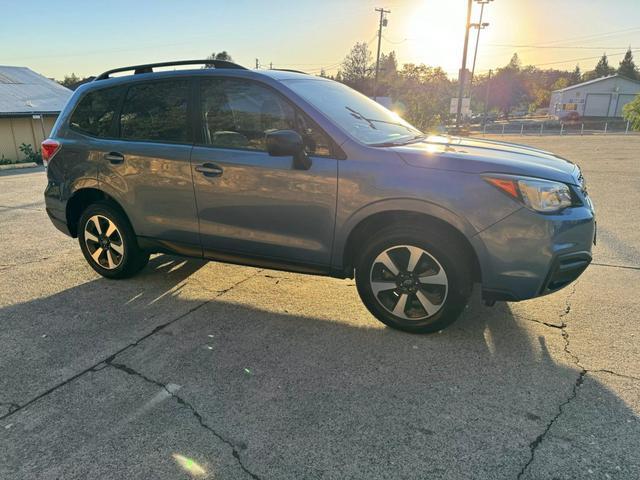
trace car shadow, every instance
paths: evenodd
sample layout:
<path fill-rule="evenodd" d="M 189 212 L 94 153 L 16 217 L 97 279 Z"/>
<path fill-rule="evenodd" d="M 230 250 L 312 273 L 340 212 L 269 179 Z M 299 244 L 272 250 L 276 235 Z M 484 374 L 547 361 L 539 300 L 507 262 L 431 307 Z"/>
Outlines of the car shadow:
<path fill-rule="evenodd" d="M 136 278 L 122 283 L 97 279 L 48 297 L 1 309 L 2 341 L 0 400 L 19 404 L 119 351 L 108 363 L 121 367 L 122 381 L 154 382 L 179 388 L 176 397 L 192 406 L 205 436 L 213 431 L 232 446 L 248 468 L 262 478 L 515 478 L 531 459 L 532 449 L 536 449 L 536 478 L 574 478 L 581 471 L 632 473 L 637 460 L 640 427 L 627 403 L 594 376 L 585 379 L 565 351 L 561 331 L 516 317 L 506 303 L 487 309 L 476 295 L 457 323 L 434 335 L 410 335 L 378 325 L 355 301 L 355 291 L 350 282 L 229 267 L 227 284 L 211 285 L 207 296 L 194 296 L 203 279 L 188 283 L 205 263 L 160 255 Z M 30 429 L 35 451 L 49 449 L 45 424 Z M 115 464 L 132 454 L 119 448 L 115 431 L 110 458 L 105 460 Z M 56 446 L 61 458 L 81 446 L 80 439 Z M 55 401 L 45 397 L 28 408 L 55 408 Z M 46 325 L 55 335 L 34 340 Z M 60 406 L 60 415 L 68 415 L 69 424 L 80 421 Z M 318 287 L 296 291 L 301 280 Z M 90 409 L 92 392 L 80 392 Z M 32 452 L 20 451 L 11 458 L 33 457 Z M 155 455 L 141 447 L 135 458 Z M 46 470 L 46 459 L 33 459 Z M 77 475 L 79 465 L 68 465 Z M 130 405 L 132 413 L 141 405 Z M 198 451 L 183 453 L 197 457 Z"/>
<path fill-rule="evenodd" d="M 4 372 L 0 377 L 0 402 L 21 405 L 90 367 L 112 353 L 137 340 L 190 308 L 188 303 L 174 303 L 187 284 L 187 280 L 204 265 L 205 261 L 189 260 L 160 254 L 151 259 L 147 267 L 136 277 L 123 282 L 99 278 L 46 297 L 0 308 L 0 369 Z M 43 281 L 56 282 L 55 276 L 43 266 L 41 272 Z M 11 270 L 4 270 L 3 277 L 10 280 Z M 24 288 L 33 288 L 25 284 Z M 4 414 L 0 408 L 0 417 Z"/>

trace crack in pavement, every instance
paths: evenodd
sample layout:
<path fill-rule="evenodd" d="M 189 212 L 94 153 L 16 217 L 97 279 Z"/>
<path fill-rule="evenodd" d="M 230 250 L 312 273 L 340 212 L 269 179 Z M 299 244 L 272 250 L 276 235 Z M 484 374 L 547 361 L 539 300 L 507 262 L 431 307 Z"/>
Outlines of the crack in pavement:
<path fill-rule="evenodd" d="M 2 271 L 21 266 L 36 263 L 54 258 L 58 258 L 62 255 L 65 255 L 73 252 L 74 254 L 77 250 L 71 248 L 67 251 L 63 251 L 61 254 L 46 256 L 40 258 L 19 263 L 5 264 L 0 264 L 0 271 Z"/>
<path fill-rule="evenodd" d="M 19 405 L 17 403 L 11 402 L 0 402 L 0 406 L 8 407 L 9 409 L 8 414 L 12 414 L 15 409 L 19 408 Z"/>
<path fill-rule="evenodd" d="M 27 210 L 31 211 L 44 212 L 46 208 L 34 208 L 26 206 L 10 206 L 0 205 L 0 208 L 7 210 L 17 210 L 15 209 L 22 210 Z"/>
<path fill-rule="evenodd" d="M 201 415 L 192 404 L 177 394 L 166 385 L 145 375 L 122 363 L 116 363 L 111 360 L 104 363 L 111 367 L 124 372 L 130 375 L 138 377 L 149 383 L 163 388 L 171 397 L 175 399 L 178 404 L 187 408 L 198 421 L 201 427 L 208 431 L 225 444 L 231 448 L 233 457 L 235 458 L 240 468 L 253 479 L 260 480 L 260 477 L 247 468 L 240 455 L 239 446 L 219 433 L 212 427 L 206 423 Z"/>
<path fill-rule="evenodd" d="M 0 416 L 1 421 L 18 412 L 24 409 L 30 405 L 47 396 L 58 389 L 72 382 L 82 376 L 90 372 L 95 372 L 104 368 L 103 364 L 112 362 L 116 357 L 130 348 L 134 348 L 143 341 L 178 321 L 186 317 L 197 310 L 225 294 L 237 286 L 259 275 L 263 270 L 258 271 L 238 281 L 229 287 L 219 291 L 211 298 L 198 304 L 175 318 L 155 327 L 152 331 L 139 338 L 134 342 L 127 345 L 121 348 L 114 353 L 72 376 L 57 384 L 45 391 L 32 398 L 25 403 L 21 404 L 17 404 L 17 408 L 5 414 Z"/>
<path fill-rule="evenodd" d="M 586 371 L 589 373 L 604 373 L 623 378 L 631 380 L 640 381 L 640 377 L 635 377 L 637 376 L 623 374 L 607 369 L 602 369 L 592 370 L 590 369 Z"/>
<path fill-rule="evenodd" d="M 601 267 L 618 268 L 623 269 L 640 270 L 640 266 L 617 265 L 613 264 L 599 263 L 593 262 L 589 265 L 599 266 Z"/>
<path fill-rule="evenodd" d="M 512 311 L 512 315 L 516 318 L 540 324 L 550 328 L 559 329 L 561 330 L 563 328 L 563 324 L 557 324 L 535 319 L 521 314 L 517 314 L 513 312 Z"/>
<path fill-rule="evenodd" d="M 536 437 L 529 445 L 530 451 L 530 456 L 528 460 L 517 475 L 517 480 L 521 479 L 535 459 L 535 453 L 537 449 L 544 440 L 549 431 L 564 411 L 564 407 L 573 401 L 577 396 L 578 390 L 584 381 L 584 377 L 588 372 L 582 365 L 578 357 L 570 350 L 569 335 L 566 329 L 567 325 L 564 319 L 571 311 L 571 300 L 576 292 L 578 281 L 573 284 L 571 292 L 566 296 L 564 312 L 559 315 L 561 322 L 561 326 L 554 325 L 539 321 L 533 320 L 532 321 L 554 328 L 561 330 L 561 334 L 564 341 L 564 350 L 572 359 L 574 364 L 580 369 L 579 374 L 573 386 L 571 393 L 567 399 L 559 405 L 558 411 L 554 416 L 547 424 L 543 432 Z"/>
<path fill-rule="evenodd" d="M 569 334 L 567 331 L 567 324 L 564 319 L 571 311 L 571 300 L 575 293 L 579 282 L 575 282 L 571 291 L 567 296 L 565 302 L 565 309 L 559 316 L 561 323 L 560 325 L 540 321 L 525 317 L 521 318 L 553 328 L 561 330 L 561 334 L 564 342 L 564 352 L 571 358 L 573 362 L 579 369 L 579 374 L 573 386 L 571 393 L 567 399 L 559 405 L 557 413 L 547 424 L 543 432 L 536 437 L 530 444 L 530 457 L 517 476 L 520 480 L 534 460 L 536 450 L 544 440 L 549 431 L 564 412 L 564 408 L 569 404 L 577 397 L 578 391 L 584 381 L 586 375 L 590 373 L 605 373 L 619 377 L 637 381 L 640 381 L 640 377 L 622 374 L 606 369 L 601 369 L 593 370 L 585 368 L 582 364 L 579 357 L 571 351 L 570 346 Z"/>

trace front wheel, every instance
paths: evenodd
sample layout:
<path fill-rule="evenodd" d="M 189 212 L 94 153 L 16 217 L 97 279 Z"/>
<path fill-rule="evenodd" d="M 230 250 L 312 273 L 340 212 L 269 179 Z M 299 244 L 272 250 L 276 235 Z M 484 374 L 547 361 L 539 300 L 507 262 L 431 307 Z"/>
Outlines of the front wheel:
<path fill-rule="evenodd" d="M 467 304 L 473 285 L 471 263 L 469 256 L 456 238 L 436 230 L 397 228 L 392 227 L 379 232 L 359 257 L 356 267 L 356 282 L 359 294 L 364 304 L 375 317 L 390 327 L 413 333 L 428 333 L 440 330 L 454 322 Z"/>
<path fill-rule="evenodd" d="M 105 277 L 115 279 L 132 277 L 148 263 L 149 254 L 141 250 L 138 246 L 134 232 L 125 215 L 118 209 L 108 202 L 97 202 L 87 207 L 81 216 L 78 226 L 78 237 L 81 249 L 87 262 L 96 272 Z"/>

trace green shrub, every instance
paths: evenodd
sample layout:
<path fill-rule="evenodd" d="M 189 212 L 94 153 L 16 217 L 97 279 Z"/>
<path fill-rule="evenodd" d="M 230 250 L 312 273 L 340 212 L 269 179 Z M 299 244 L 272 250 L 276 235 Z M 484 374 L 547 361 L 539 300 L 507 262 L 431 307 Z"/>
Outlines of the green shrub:
<path fill-rule="evenodd" d="M 633 100 L 624 106 L 623 111 L 624 118 L 630 122 L 633 129 L 636 130 L 640 130 L 640 95 L 637 95 L 634 100 Z"/>
<path fill-rule="evenodd" d="M 25 156 L 24 162 L 34 162 L 38 164 L 42 164 L 43 162 L 40 150 L 34 151 L 31 144 L 22 143 L 19 147 L 19 149 Z"/>
<path fill-rule="evenodd" d="M 1 154 L 0 157 L 0 165 L 7 165 L 15 163 L 13 160 L 6 158 L 5 158 L 4 154 Z"/>

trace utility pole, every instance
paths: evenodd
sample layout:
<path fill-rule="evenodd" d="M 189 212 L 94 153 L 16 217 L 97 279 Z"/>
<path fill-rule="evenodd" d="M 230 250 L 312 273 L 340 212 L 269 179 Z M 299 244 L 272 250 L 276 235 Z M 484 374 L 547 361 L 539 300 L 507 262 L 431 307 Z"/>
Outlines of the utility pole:
<path fill-rule="evenodd" d="M 487 84 L 485 94 L 484 110 L 483 119 L 483 126 L 486 125 L 487 116 L 488 110 L 488 104 L 490 88 L 490 83 L 492 74 L 492 70 L 490 69 L 488 73 Z"/>
<path fill-rule="evenodd" d="M 489 3 L 494 0 L 477 0 L 475 1 L 481 5 L 480 15 L 478 23 L 471 24 L 472 28 L 477 28 L 477 32 L 476 41 L 473 60 L 471 73 L 469 83 L 469 96 L 471 96 L 471 88 L 475 71 L 477 55 L 480 35 L 481 30 L 489 26 L 489 23 L 483 23 L 483 14 L 485 5 Z"/>
<path fill-rule="evenodd" d="M 458 132 L 460 128 L 461 113 L 462 107 L 462 100 L 464 92 L 465 77 L 467 57 L 469 35 L 472 6 L 472 0 L 468 0 L 466 23 L 465 24 L 465 36 L 463 50 L 462 64 L 459 76 L 459 84 L 457 104 L 456 115 L 456 131 Z"/>
<path fill-rule="evenodd" d="M 387 21 L 385 17 L 385 13 L 391 13 L 391 11 L 383 8 L 376 8 L 375 11 L 380 13 L 379 27 L 378 34 L 377 55 L 375 73 L 374 83 L 373 96 L 374 101 L 377 101 L 377 88 L 379 69 L 381 42 L 382 28 L 387 25 Z"/>

